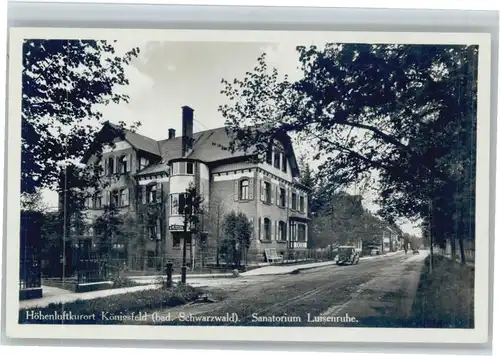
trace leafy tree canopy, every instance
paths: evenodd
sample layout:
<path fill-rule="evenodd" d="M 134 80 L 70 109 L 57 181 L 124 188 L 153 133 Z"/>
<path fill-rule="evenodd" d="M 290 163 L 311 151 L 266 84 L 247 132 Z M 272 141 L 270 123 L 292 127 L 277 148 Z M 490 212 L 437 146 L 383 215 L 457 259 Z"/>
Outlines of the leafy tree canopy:
<path fill-rule="evenodd" d="M 22 192 L 33 193 L 38 188 L 53 187 L 59 180 L 62 169 L 58 162 L 65 160 L 79 161 L 94 141 L 103 119 L 97 105 L 117 104 L 128 101 L 128 96 L 119 92 L 119 88 L 129 84 L 125 74 L 125 68 L 139 53 L 139 48 L 134 48 L 122 55 L 116 54 L 114 42 L 87 40 L 42 40 L 30 39 L 23 42 L 22 97 Z"/>
<path fill-rule="evenodd" d="M 450 233 L 457 235 L 470 234 L 474 208 L 470 207 L 474 183 L 475 158 L 477 47 L 453 45 L 380 45 L 331 43 L 322 48 L 315 46 L 298 46 L 297 51 L 302 77 L 294 81 L 267 66 L 265 53 L 259 58 L 257 66 L 243 78 L 222 81 L 225 86 L 222 92 L 230 102 L 218 108 L 225 118 L 228 129 L 237 135 L 230 148 L 265 150 L 272 137 L 283 132 L 297 134 L 298 138 L 309 143 L 317 152 L 313 159 L 320 160 L 318 179 L 344 185 L 366 178 L 368 174 L 375 173 L 379 176 L 381 213 L 389 222 L 401 217 L 420 219 L 430 213 L 429 206 L 436 217 L 432 219 L 433 229 L 440 230 L 437 238 L 443 238 Z M 459 220 L 465 222 L 460 232 L 451 228 Z M 455 216 L 449 211 L 460 211 Z"/>

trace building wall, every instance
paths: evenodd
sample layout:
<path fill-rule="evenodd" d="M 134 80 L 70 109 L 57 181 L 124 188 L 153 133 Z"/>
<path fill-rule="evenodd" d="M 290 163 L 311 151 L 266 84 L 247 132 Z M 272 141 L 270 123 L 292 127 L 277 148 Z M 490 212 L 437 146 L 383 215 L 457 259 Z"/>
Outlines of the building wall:
<path fill-rule="evenodd" d="M 178 226 L 174 231 L 174 225 L 183 225 L 184 216 L 171 214 L 172 194 L 185 193 L 190 183 L 194 183 L 203 198 L 205 211 L 203 224 L 209 233 L 207 246 L 216 247 L 215 226 L 219 226 L 221 231 L 223 216 L 233 210 L 243 212 L 249 219 L 252 225 L 252 241 L 249 254 L 251 259 L 264 260 L 264 249 L 273 248 L 283 253 L 290 247 L 305 248 L 307 243 L 307 194 L 307 190 L 296 184 L 292 176 L 289 162 L 281 158 L 281 165 L 279 169 L 274 167 L 274 161 L 269 164 L 257 164 L 249 162 L 236 162 L 209 167 L 201 162 L 195 162 L 193 174 L 179 174 L 170 169 L 170 177 L 162 175 L 143 177 L 137 182 L 131 177 L 140 170 L 141 157 L 127 142 L 117 142 L 114 149 L 104 148 L 102 167 L 107 168 L 103 162 L 112 157 L 116 160 L 114 166 L 117 167 L 118 156 L 127 155 L 130 166 L 126 174 L 118 175 L 112 180 L 110 186 L 105 188 L 106 192 L 116 189 L 129 189 L 129 204 L 121 209 L 137 214 L 136 208 L 141 206 L 148 186 L 156 185 L 161 194 L 164 207 L 164 214 L 159 222 L 158 229 L 161 240 L 161 253 L 176 261 L 182 257 L 182 241 L 184 234 Z M 291 231 L 290 220 L 305 226 L 305 241 L 289 243 L 293 236 L 297 236 L 298 224 L 294 235 Z M 249 199 L 239 199 L 239 183 L 244 179 L 249 181 Z M 266 202 L 262 195 L 264 182 L 268 182 L 271 187 L 270 201 Z M 281 239 L 278 233 L 280 220 L 286 224 L 286 239 Z M 264 218 L 270 219 L 270 237 L 268 240 L 264 233 Z M 285 206 L 278 206 L 280 188 L 285 189 Z M 149 254 L 157 248 L 156 241 L 148 241 L 147 246 Z M 101 209 L 90 209 L 89 213 L 94 218 L 103 213 Z M 297 193 L 297 206 L 293 210 L 292 203 L 292 193 Z M 300 195 L 304 198 L 303 211 L 299 209 Z M 103 200 L 103 206 L 110 201 L 107 195 Z M 286 166 L 286 172 L 282 169 L 284 162 Z M 102 179 L 108 179 L 106 174 Z M 90 161 L 95 160 L 93 156 Z"/>
<path fill-rule="evenodd" d="M 284 254 L 290 246 L 297 248 L 306 248 L 307 244 L 307 191 L 298 187 L 294 184 L 289 168 L 287 175 L 283 174 L 280 176 L 271 172 L 279 170 L 267 164 L 234 163 L 217 167 L 212 171 L 211 184 L 211 195 L 210 200 L 212 204 L 211 209 L 219 207 L 225 214 L 233 210 L 245 213 L 254 227 L 252 233 L 253 237 L 249 253 L 254 258 L 260 260 L 264 259 L 264 250 L 272 248 Z M 292 218 L 296 221 L 294 236 L 297 236 L 298 224 L 304 225 L 305 231 L 305 240 L 300 242 L 288 243 L 292 237 L 290 221 Z M 242 200 L 238 198 L 241 180 L 248 180 L 250 184 L 249 200 Z M 270 183 L 270 202 L 266 201 L 264 194 L 264 182 Z M 291 192 L 297 193 L 297 208 L 292 211 Z M 265 235 L 265 219 L 269 219 L 270 224 L 270 236 Z M 284 189 L 285 201 L 283 206 L 279 206 L 280 196 L 280 189 Z M 280 235 L 280 221 L 285 225 L 285 240 Z M 299 212 L 299 199 L 301 195 L 304 199 L 303 211 Z M 212 214 L 212 220 L 221 219 L 220 214 Z"/>

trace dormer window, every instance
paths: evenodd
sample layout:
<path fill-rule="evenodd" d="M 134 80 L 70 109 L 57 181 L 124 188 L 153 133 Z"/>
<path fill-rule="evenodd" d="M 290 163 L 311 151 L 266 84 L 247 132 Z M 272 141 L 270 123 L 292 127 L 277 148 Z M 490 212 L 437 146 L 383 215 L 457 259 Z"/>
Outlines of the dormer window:
<path fill-rule="evenodd" d="M 282 168 L 281 167 L 281 156 L 282 158 L 281 152 L 277 149 L 275 149 L 274 154 L 274 167 L 278 169 Z"/>
<path fill-rule="evenodd" d="M 272 165 L 273 154 L 272 153 L 272 147 L 271 147 L 267 150 L 266 155 L 266 163 L 270 165 Z"/>
<path fill-rule="evenodd" d="M 147 158 L 141 157 L 140 160 L 140 169 L 142 170 L 144 168 L 149 165 L 149 160 Z"/>

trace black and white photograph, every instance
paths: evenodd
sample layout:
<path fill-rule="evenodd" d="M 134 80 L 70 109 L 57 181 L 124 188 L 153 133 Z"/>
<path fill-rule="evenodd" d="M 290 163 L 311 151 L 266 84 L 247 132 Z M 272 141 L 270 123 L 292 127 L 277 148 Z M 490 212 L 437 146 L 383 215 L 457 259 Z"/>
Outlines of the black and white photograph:
<path fill-rule="evenodd" d="M 9 92 L 7 178 L 7 331 L 20 338 L 30 333 L 49 338 L 111 338 L 247 340 L 433 342 L 485 342 L 488 334 L 490 118 L 490 37 L 478 34 L 323 32 L 42 29 L 12 28 L 9 50 Z"/>

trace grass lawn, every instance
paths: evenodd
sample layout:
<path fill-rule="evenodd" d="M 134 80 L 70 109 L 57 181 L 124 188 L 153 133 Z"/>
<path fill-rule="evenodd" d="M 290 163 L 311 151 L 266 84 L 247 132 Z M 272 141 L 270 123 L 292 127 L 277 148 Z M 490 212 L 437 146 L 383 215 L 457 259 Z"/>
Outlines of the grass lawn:
<path fill-rule="evenodd" d="M 413 315 L 410 327 L 443 328 L 474 328 L 474 268 L 469 266 L 463 265 L 441 256 L 434 256 L 434 270 L 430 274 L 429 267 L 430 257 L 427 257 L 422 273 L 417 293 L 413 307 Z"/>
<path fill-rule="evenodd" d="M 137 316 L 139 312 L 147 312 L 154 310 L 163 309 L 185 304 L 198 298 L 202 292 L 195 288 L 188 285 L 185 286 L 181 285 L 170 288 L 165 288 L 159 284 L 159 288 L 104 297 L 88 300 L 79 300 L 68 303 L 51 304 L 46 307 L 21 309 L 19 312 L 19 324 L 116 324 L 121 322 L 118 318 L 123 317 Z"/>

